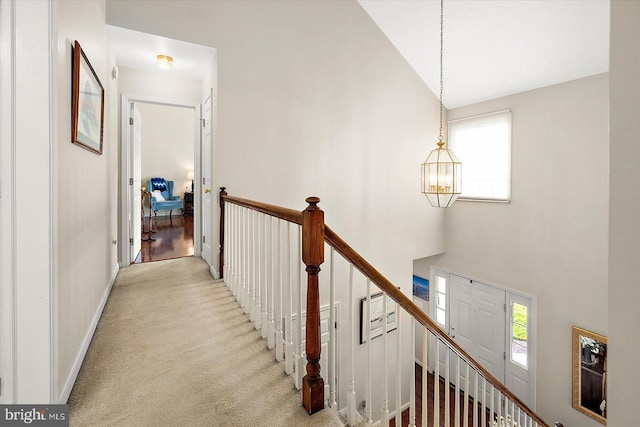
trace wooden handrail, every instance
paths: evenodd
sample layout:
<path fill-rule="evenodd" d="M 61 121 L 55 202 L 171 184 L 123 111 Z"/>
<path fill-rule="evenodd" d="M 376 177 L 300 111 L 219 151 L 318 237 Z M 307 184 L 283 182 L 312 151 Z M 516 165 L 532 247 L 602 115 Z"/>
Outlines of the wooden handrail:
<path fill-rule="evenodd" d="M 221 192 L 221 201 L 228 202 L 258 211 L 271 216 L 290 222 L 302 225 L 302 212 L 291 209 L 269 204 L 227 195 L 225 191 L 223 196 Z"/>
<path fill-rule="evenodd" d="M 397 303 L 415 319 L 455 351 L 458 355 L 483 376 L 498 390 L 516 404 L 541 426 L 549 427 L 544 421 L 517 397 L 503 384 L 486 369 L 479 364 L 435 322 L 410 299 L 398 288 L 368 262 L 336 233 L 330 227 L 325 225 L 325 241 L 357 269 Z"/>

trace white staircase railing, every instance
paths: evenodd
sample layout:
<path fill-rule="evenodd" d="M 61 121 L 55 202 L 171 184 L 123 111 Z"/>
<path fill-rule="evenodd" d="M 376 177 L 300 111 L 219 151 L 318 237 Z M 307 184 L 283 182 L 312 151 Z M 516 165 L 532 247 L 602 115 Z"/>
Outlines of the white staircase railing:
<path fill-rule="evenodd" d="M 388 426 L 393 418 L 400 421 L 402 410 L 407 410 L 408 426 L 503 427 L 539 427 L 547 424 L 465 351 L 405 295 L 374 268 L 322 221 L 321 231 L 310 231 L 309 224 L 318 218 L 317 199 L 310 197 L 308 210 L 300 212 L 229 196 L 221 189 L 221 258 L 225 282 L 279 361 L 283 361 L 283 372 L 293 377 L 296 388 L 303 389 L 303 403 L 310 413 L 327 406 L 340 413 L 346 425 Z M 316 294 L 319 266 L 324 260 L 324 252 L 329 252 L 328 272 L 322 286 L 323 292 L 328 291 L 327 318 L 310 324 L 308 316 L 319 316 L 320 305 Z M 327 349 L 321 360 L 323 379 L 320 407 L 313 403 L 318 387 L 318 360 L 310 357 L 305 371 L 305 358 L 316 351 L 313 345 Z M 417 390 L 414 357 L 416 350 L 416 332 L 422 335 L 421 389 Z M 304 239 L 315 233 L 320 253 Z M 306 265 L 309 286 L 303 286 L 301 278 Z M 421 397 L 421 405 L 417 408 L 416 390 Z M 337 301 L 337 293 L 347 301 L 341 304 Z M 362 335 L 363 344 L 358 344 L 357 335 Z M 358 316 L 358 305 L 362 306 L 362 315 Z"/>

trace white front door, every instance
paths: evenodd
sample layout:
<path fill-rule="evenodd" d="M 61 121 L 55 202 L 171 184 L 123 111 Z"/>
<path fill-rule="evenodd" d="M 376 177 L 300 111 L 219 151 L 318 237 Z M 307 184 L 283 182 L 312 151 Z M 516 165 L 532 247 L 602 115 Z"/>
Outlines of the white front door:
<path fill-rule="evenodd" d="M 132 264 L 135 261 L 141 249 L 141 217 L 142 213 L 141 204 L 141 149 L 142 141 L 141 114 L 135 103 L 130 103 L 130 126 L 129 126 L 131 146 L 131 163 L 129 167 L 130 175 L 130 211 L 129 215 L 130 249 L 129 257 Z"/>
<path fill-rule="evenodd" d="M 504 383 L 505 373 L 505 291 L 482 283 L 451 274 L 450 276 L 451 286 L 450 313 L 450 333 L 452 338 L 476 360 L 492 374 Z M 469 381 L 470 393 L 473 394 L 475 374 Z M 461 372 L 460 386 L 465 385 L 464 368 Z M 453 371 L 450 378 L 455 378 Z M 451 363 L 452 370 L 455 365 Z"/>
<path fill-rule="evenodd" d="M 201 197 L 202 203 L 202 219 L 203 229 L 202 258 L 211 266 L 213 265 L 212 252 L 212 206 L 213 201 L 212 180 L 212 110 L 211 105 L 212 99 L 211 95 L 203 102 L 202 115 L 203 124 L 202 149 L 202 173 L 203 181 Z"/>
<path fill-rule="evenodd" d="M 519 398 L 530 407 L 535 410 L 535 370 L 533 357 L 535 345 L 535 329 L 533 299 L 508 292 L 507 296 L 508 330 L 508 337 L 505 385 Z"/>

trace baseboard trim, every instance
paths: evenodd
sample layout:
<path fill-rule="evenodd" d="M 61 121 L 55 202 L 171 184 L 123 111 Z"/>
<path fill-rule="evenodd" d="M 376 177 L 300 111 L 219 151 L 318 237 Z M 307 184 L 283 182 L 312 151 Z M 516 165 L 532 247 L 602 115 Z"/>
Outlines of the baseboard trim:
<path fill-rule="evenodd" d="M 81 347 L 77 355 L 71 370 L 58 399 L 58 404 L 66 404 L 76 380 L 80 369 L 83 362 L 101 316 L 120 269 L 120 265 L 118 263 L 115 267 L 107 287 L 92 320 L 90 327 L 84 339 Z"/>
<path fill-rule="evenodd" d="M 211 266 L 210 267 L 210 273 L 215 280 L 216 280 L 220 279 L 220 275 L 218 271 L 213 268 L 215 267 Z"/>

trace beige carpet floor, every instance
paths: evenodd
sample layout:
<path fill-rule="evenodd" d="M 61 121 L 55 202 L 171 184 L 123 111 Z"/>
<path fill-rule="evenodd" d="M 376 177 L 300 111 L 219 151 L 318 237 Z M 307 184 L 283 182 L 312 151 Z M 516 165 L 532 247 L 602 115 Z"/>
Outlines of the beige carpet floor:
<path fill-rule="evenodd" d="M 71 426 L 337 426 L 342 425 L 328 408 L 310 417 L 301 406 L 301 396 L 274 356 L 223 283 L 213 281 L 206 265 L 200 258 L 191 257 L 136 265 L 121 270 L 108 301 L 69 399 Z"/>

